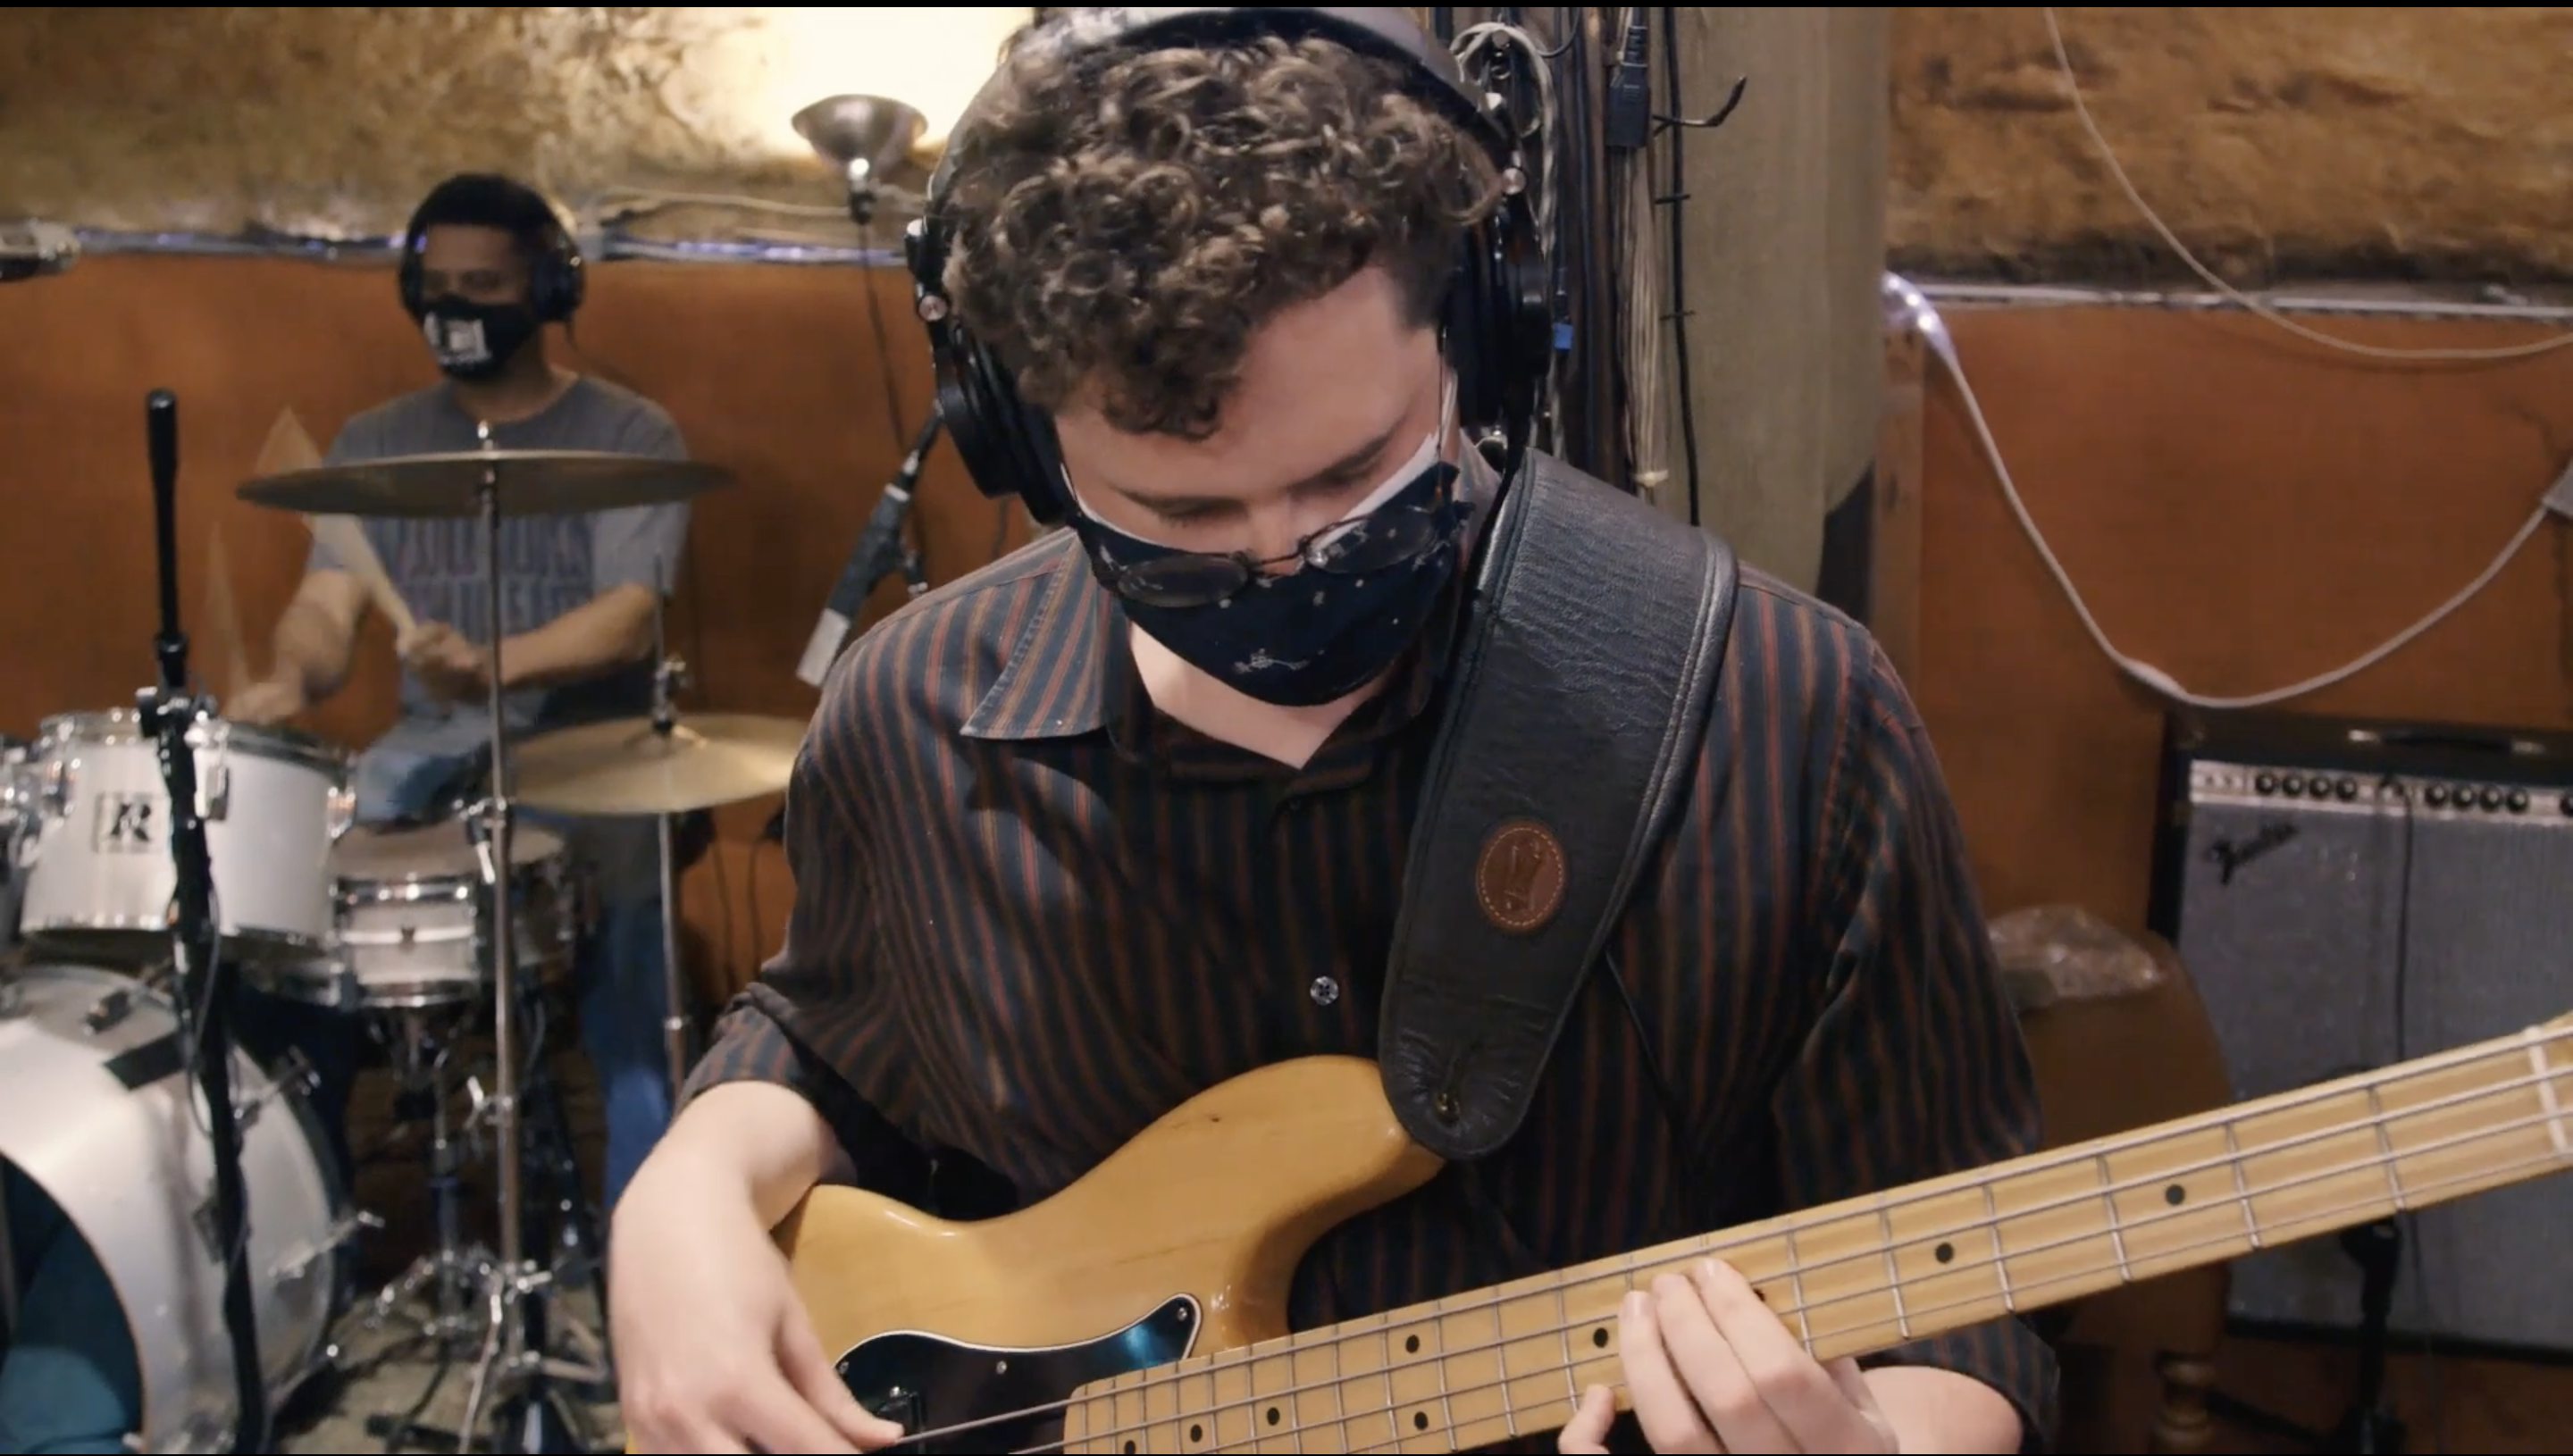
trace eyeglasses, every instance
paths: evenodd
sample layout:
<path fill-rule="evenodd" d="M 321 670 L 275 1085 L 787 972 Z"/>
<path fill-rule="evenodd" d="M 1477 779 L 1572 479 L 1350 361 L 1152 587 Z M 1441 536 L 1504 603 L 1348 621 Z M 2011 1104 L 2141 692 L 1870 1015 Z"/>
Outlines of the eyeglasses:
<path fill-rule="evenodd" d="M 1237 596 L 1266 574 L 1266 568 L 1294 563 L 1338 576 L 1360 576 L 1409 564 L 1442 543 L 1448 533 L 1442 525 L 1441 506 L 1388 506 L 1323 527 L 1301 539 L 1287 554 L 1263 559 L 1245 552 L 1225 553 L 1179 552 L 1129 564 L 1115 561 L 1104 546 L 1093 545 L 1093 555 L 1109 585 L 1122 596 L 1141 605 L 1173 609 L 1216 605 Z"/>

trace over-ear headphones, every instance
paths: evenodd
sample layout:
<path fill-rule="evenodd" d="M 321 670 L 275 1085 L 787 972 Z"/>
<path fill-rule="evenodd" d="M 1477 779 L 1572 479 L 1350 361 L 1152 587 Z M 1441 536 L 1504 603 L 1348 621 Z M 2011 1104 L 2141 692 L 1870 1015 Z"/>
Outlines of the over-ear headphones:
<path fill-rule="evenodd" d="M 1441 344 L 1456 378 L 1459 423 L 1471 438 L 1498 436 L 1511 469 L 1523 454 L 1553 354 L 1548 271 L 1517 144 L 1480 92 L 1464 79 L 1454 57 L 1399 7 L 1087 7 L 1047 20 L 1035 41 L 1069 52 L 1128 46 L 1178 47 L 1232 43 L 1260 35 L 1332 40 L 1359 52 L 1407 64 L 1408 93 L 1451 117 L 1485 145 L 1505 181 L 1501 206 L 1463 237 L 1441 313 Z M 1019 497 L 1040 523 L 1057 524 L 1072 509 L 1052 419 L 1021 398 L 1009 369 L 957 320 L 942 277 L 953 241 L 941 209 L 958 148 L 983 100 L 979 95 L 951 131 L 951 144 L 929 183 L 923 215 L 906 233 L 906 258 L 933 353 L 940 417 L 979 488 L 993 498 Z"/>
<path fill-rule="evenodd" d="M 426 298 L 421 255 L 428 228 L 461 220 L 440 215 L 442 196 L 455 188 L 468 185 L 495 197 L 516 194 L 510 209 L 532 219 L 540 215 L 544 221 L 530 225 L 486 224 L 514 232 L 531 252 L 530 307 L 540 323 L 568 323 L 585 298 L 585 265 L 570 227 L 558 209 L 533 189 L 505 178 L 467 175 L 450 179 L 431 192 L 413 215 L 405 234 L 398 266 L 399 295 L 406 310 L 416 321 L 426 314 L 429 300 Z"/>

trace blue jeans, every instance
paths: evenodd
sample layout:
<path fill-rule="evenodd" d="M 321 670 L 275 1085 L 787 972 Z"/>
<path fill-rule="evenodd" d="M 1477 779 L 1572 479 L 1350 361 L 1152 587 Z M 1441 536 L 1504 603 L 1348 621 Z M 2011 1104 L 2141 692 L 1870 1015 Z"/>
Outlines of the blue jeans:
<path fill-rule="evenodd" d="M 609 1210 L 672 1117 L 661 1032 L 666 996 L 659 896 L 655 893 L 604 902 L 599 923 L 575 950 L 575 970 L 582 1041 L 601 1089 L 606 1134 L 601 1211 Z M 263 1044 L 273 1040 L 301 1052 L 318 1076 L 314 1105 L 345 1171 L 351 1164 L 345 1129 L 346 1106 L 362 1049 L 363 1026 L 355 1017 L 254 992 L 237 1023 L 237 1035 L 256 1053 L 273 1056 Z M 360 756 L 354 776 L 358 820 L 363 824 L 432 816 L 438 809 L 435 799 L 473 752 L 441 753 L 384 741 Z M 526 822 L 559 828 L 547 815 L 527 814 Z M 255 1037 L 253 1022 L 268 1022 Z"/>
<path fill-rule="evenodd" d="M 122 1452 L 122 1436 L 140 1427 L 142 1402 L 136 1355 L 124 1311 L 96 1256 L 52 1202 L 9 1168 L 6 1214 L 20 1293 L 20 1319 L 0 1368 L 0 1452 Z M 610 1207 L 670 1120 L 672 1110 L 660 1033 L 666 1003 L 658 895 L 603 905 L 601 922 L 575 955 L 583 1043 L 600 1083 L 607 1130 L 602 1210 Z M 364 1024 L 355 1017 L 243 987 L 234 1020 L 235 1037 L 253 1055 L 271 1064 L 289 1050 L 300 1053 L 316 1074 L 311 1102 L 346 1186 L 355 1184 L 345 1113 L 363 1050 Z M 460 758 L 381 744 L 360 758 L 356 775 L 359 820 L 372 823 L 426 813 L 436 790 L 451 779 Z"/>

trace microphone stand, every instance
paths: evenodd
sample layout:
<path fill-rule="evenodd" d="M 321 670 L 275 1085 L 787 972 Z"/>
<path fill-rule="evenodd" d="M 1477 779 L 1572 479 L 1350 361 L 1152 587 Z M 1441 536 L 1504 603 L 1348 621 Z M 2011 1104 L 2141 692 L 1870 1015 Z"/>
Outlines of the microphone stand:
<path fill-rule="evenodd" d="M 246 1195 L 237 1115 L 230 1083 L 232 966 L 223 952 L 214 916 L 212 876 L 190 733 L 210 706 L 187 693 L 187 639 L 180 627 L 176 526 L 177 400 L 166 388 L 147 396 L 147 431 L 156 521 L 160 625 L 154 644 L 160 684 L 136 694 L 140 725 L 155 741 L 170 808 L 169 838 L 175 871 L 174 972 L 179 1016 L 204 1101 L 213 1153 L 215 1236 L 223 1255 L 222 1309 L 229 1340 L 238 1412 L 232 1450 L 246 1456 L 269 1448 L 269 1412 L 246 1255 Z"/>

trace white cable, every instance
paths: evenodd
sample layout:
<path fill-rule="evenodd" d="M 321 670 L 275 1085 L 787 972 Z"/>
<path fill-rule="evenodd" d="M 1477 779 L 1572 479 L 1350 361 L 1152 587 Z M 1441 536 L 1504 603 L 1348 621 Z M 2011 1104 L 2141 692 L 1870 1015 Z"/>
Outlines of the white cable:
<path fill-rule="evenodd" d="M 2385 660 L 2481 593 L 2516 555 L 2555 507 L 2543 498 L 2487 566 L 2466 585 L 2425 616 L 2345 665 L 2273 690 L 2231 697 L 2206 696 L 2186 690 L 2165 671 L 2120 650 L 2111 641 L 2031 515 L 2007 465 L 1956 351 L 1955 344 L 1934 306 L 1907 280 L 1888 273 L 1882 283 L 1890 320 L 1915 328 L 1956 383 L 1978 442 L 2001 487 L 2005 501 L 2094 644 L 2124 674 L 2167 699 L 2204 710 L 2233 710 L 2265 707 L 2336 685 Z M 2573 488 L 2573 463 L 2547 495 Z"/>
<path fill-rule="evenodd" d="M 1655 148 L 1648 143 L 1612 162 L 1625 256 L 1621 261 L 1627 279 L 1624 347 L 1627 384 L 1625 419 L 1631 479 L 1649 498 L 1656 498 L 1669 476 L 1664 410 L 1663 360 L 1663 257 L 1657 234 L 1653 190 Z M 1640 7 L 1627 7 L 1620 34 L 1636 22 Z M 1666 98 L 1665 103 L 1675 115 L 1678 108 Z"/>
<path fill-rule="evenodd" d="M 2062 34 L 2054 7 L 2041 7 L 2054 51 L 2078 120 L 2124 194 L 2176 258 L 2212 290 L 2272 325 L 2309 342 L 2362 357 L 2386 360 L 2437 362 L 2502 361 L 2532 357 L 2573 346 L 2573 333 L 2561 333 L 2523 345 L 2495 348 L 2390 348 L 2363 344 L 2310 329 L 2230 285 L 2196 258 L 2142 196 L 2090 112 Z"/>

